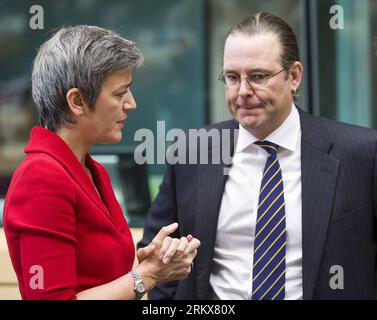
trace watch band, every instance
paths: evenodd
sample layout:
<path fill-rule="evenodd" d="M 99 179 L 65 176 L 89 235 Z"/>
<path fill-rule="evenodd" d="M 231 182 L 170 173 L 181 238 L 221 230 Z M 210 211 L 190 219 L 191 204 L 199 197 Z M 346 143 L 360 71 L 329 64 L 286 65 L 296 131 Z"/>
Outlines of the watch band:
<path fill-rule="evenodd" d="M 131 271 L 127 274 L 131 275 L 134 280 L 134 290 L 136 295 L 136 299 L 139 300 L 143 297 L 146 292 L 146 289 L 142 279 L 139 273 L 135 271 Z"/>

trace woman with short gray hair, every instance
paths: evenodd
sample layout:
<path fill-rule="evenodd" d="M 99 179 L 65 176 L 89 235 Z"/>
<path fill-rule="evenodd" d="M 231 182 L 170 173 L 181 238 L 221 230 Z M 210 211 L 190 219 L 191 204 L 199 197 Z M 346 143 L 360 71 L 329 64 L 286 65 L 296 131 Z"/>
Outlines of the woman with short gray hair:
<path fill-rule="evenodd" d="M 175 223 L 162 228 L 150 245 L 137 252 L 139 263 L 133 270 L 135 251 L 131 233 L 111 186 L 110 180 L 105 168 L 91 158 L 87 151 L 95 144 L 120 142 L 127 113 L 137 107 L 131 91 L 132 73 L 143 63 L 143 56 L 134 43 L 111 31 L 97 27 L 84 25 L 61 29 L 41 46 L 35 59 L 32 74 L 32 93 L 40 118 L 40 126 L 33 127 L 28 145 L 25 149 L 26 157 L 15 172 L 6 198 L 4 210 L 4 228 L 12 262 L 18 278 L 22 299 L 138 299 L 158 283 L 186 278 L 189 273 L 200 242 L 190 235 L 177 240 L 169 237 L 179 226 Z"/>

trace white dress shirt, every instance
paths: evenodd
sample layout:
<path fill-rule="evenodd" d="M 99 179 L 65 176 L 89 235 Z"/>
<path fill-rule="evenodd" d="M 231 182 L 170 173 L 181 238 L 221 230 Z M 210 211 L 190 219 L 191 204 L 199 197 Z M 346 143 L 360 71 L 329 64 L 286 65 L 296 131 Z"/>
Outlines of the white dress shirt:
<path fill-rule="evenodd" d="M 254 242 L 259 192 L 264 168 L 268 155 L 267 151 L 255 144 L 258 139 L 240 125 L 235 152 L 224 191 L 220 208 L 214 252 L 213 264 L 210 277 L 211 299 L 229 299 L 234 300 L 251 299 L 252 291 L 252 273 Z M 278 158 L 282 173 L 284 191 L 286 218 L 286 236 L 287 240 L 286 253 L 286 276 L 285 299 L 302 299 L 303 294 L 302 285 L 302 214 L 301 167 L 301 129 L 299 115 L 296 108 L 293 104 L 289 115 L 282 125 L 264 139 L 279 145 Z"/>

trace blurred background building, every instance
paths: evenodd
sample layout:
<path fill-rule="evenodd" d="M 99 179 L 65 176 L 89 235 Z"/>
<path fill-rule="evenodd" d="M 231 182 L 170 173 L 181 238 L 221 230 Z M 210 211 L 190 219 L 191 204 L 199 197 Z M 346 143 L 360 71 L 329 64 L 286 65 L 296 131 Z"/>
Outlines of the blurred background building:
<path fill-rule="evenodd" d="M 123 36 L 136 42 L 145 57 L 145 65 L 134 74 L 133 92 L 139 109 L 129 114 L 122 142 L 118 145 L 107 145 L 95 146 L 91 153 L 109 169 L 117 198 L 122 206 L 129 224 L 139 236 L 148 207 L 158 191 L 164 169 L 164 165 L 137 166 L 133 159 L 133 151 L 140 142 L 134 142 L 134 134 L 138 128 L 147 128 L 156 133 L 158 120 L 165 121 L 166 131 L 172 128 L 193 128 L 231 118 L 225 104 L 224 88 L 217 78 L 222 69 L 222 58 L 225 36 L 230 27 L 244 18 L 259 11 L 267 11 L 280 16 L 292 26 L 298 37 L 304 70 L 304 80 L 301 87 L 299 106 L 312 113 L 350 123 L 377 128 L 377 80 L 377 65 L 372 48 L 373 39 L 377 32 L 377 0 L 145 0 L 41 0 L 37 1 L 21 0 L 0 0 L 0 229 L 2 222 L 3 201 L 13 172 L 24 157 L 23 150 L 28 140 L 31 127 L 38 124 L 36 110 L 31 97 L 31 66 L 38 47 L 60 26 L 83 24 L 96 25 L 114 30 Z M 0 299 L 18 296 L 13 282 L 6 288 L 10 276 L 4 273 L 4 268 L 11 268 L 7 257 L 4 236 L 0 231 Z M 44 29 L 30 29 L 29 21 L 34 15 L 28 11 L 37 3 L 44 11 Z M 335 15 L 329 11 L 334 4 L 342 7 L 344 15 L 344 29 L 334 29 L 330 28 L 330 19 Z"/>

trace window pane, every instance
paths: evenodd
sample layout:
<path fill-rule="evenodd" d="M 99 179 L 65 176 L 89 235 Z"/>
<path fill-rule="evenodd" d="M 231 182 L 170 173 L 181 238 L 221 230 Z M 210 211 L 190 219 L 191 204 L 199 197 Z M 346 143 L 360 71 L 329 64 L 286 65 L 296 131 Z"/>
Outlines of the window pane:
<path fill-rule="evenodd" d="M 373 38 L 377 33 L 376 21 L 377 17 L 377 2 L 372 0 L 361 0 L 357 1 L 347 0 L 335 1 L 319 0 L 317 10 L 318 24 L 319 88 L 319 110 L 321 115 L 340 120 L 346 122 L 371 127 L 377 127 L 374 107 L 376 100 L 376 64 L 372 46 Z M 333 29 L 329 23 L 331 18 L 341 17 L 339 9 L 331 15 L 330 8 L 334 5 L 339 5 L 344 15 L 344 29 Z M 336 25 L 340 26 L 340 22 L 336 20 Z"/>

